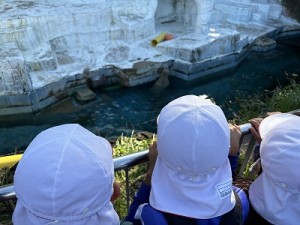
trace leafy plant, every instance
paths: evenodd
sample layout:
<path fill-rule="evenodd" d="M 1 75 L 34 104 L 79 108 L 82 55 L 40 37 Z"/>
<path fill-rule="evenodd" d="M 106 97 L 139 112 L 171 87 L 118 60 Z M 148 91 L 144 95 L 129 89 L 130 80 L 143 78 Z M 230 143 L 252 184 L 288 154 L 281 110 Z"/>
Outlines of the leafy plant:
<path fill-rule="evenodd" d="M 114 158 L 134 153 L 143 150 L 148 149 L 150 144 L 152 144 L 156 137 L 153 133 L 151 137 L 139 138 L 133 131 L 130 137 L 128 137 L 121 135 L 117 140 L 113 148 L 114 152 Z M 126 182 L 126 175 L 125 171 L 119 171 L 115 173 L 115 178 L 120 185 L 121 189 L 121 195 L 114 203 L 115 208 L 121 219 L 125 217 L 127 213 Z M 129 200 L 131 202 L 135 193 L 138 189 L 143 178 L 143 176 L 146 172 L 146 165 L 140 165 L 129 169 L 128 173 L 129 181 L 130 181 Z"/>
<path fill-rule="evenodd" d="M 240 101 L 240 106 L 241 108 L 237 116 L 234 120 L 234 123 L 239 124 L 247 123 L 249 119 L 257 117 L 262 117 L 268 112 L 273 112 L 277 111 L 282 112 L 287 112 L 298 109 L 300 108 L 300 84 L 294 79 L 290 79 L 290 84 L 283 87 L 279 86 L 274 90 L 264 95 L 256 95 L 250 99 L 245 99 Z"/>
<path fill-rule="evenodd" d="M 11 225 L 12 223 L 11 221 L 12 209 L 9 204 L 8 202 L 1 202 L 0 205 L 0 224 L 3 225 Z M 8 184 L 13 182 L 13 177 L 14 171 L 9 168 L 2 168 L 4 169 L 0 169 L 0 186 Z"/>

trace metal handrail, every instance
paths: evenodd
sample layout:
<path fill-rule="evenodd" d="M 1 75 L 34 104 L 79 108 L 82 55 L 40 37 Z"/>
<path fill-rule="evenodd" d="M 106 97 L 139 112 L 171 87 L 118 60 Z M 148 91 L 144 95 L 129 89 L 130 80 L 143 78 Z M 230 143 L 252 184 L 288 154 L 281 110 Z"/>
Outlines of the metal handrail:
<path fill-rule="evenodd" d="M 120 157 L 113 159 L 115 173 L 117 171 L 123 170 L 127 170 L 131 167 L 147 162 L 148 158 L 148 154 L 149 150 L 144 150 L 135 153 Z M 249 130 L 250 126 L 251 128 L 251 123 L 246 123 L 238 126 L 240 127 L 242 133 L 241 142 L 241 144 L 244 137 L 244 136 L 249 134 L 251 135 L 246 152 L 245 153 L 245 158 L 242 164 L 240 169 L 240 173 L 244 171 L 252 152 L 255 142 Z M 11 185 L 0 186 L 0 202 L 10 200 L 16 198 L 15 193 L 13 188 L 13 184 L 9 184 Z M 300 116 L 300 109 L 297 109 L 292 111 L 288 112 L 289 113 Z"/>
<path fill-rule="evenodd" d="M 148 156 L 149 150 L 144 150 L 135 153 L 113 159 L 114 167 L 115 172 L 122 170 L 126 171 L 125 172 L 126 184 L 126 194 L 127 208 L 129 208 L 130 201 L 129 192 L 130 187 L 129 180 L 129 169 L 135 166 L 139 165 L 148 161 Z M 248 147 L 244 150 L 245 156 L 239 170 L 238 175 L 243 176 L 243 173 L 246 169 L 247 165 L 251 160 L 255 160 L 254 158 L 255 140 L 251 133 L 249 129 L 251 126 L 250 122 L 239 126 L 242 132 L 242 136 L 240 141 L 240 145 L 244 145 Z M 0 186 L 0 202 L 7 202 L 11 209 L 14 209 L 15 206 L 14 203 L 16 199 L 16 195 L 13 184 L 8 184 L 10 185 Z M 289 112 L 291 113 L 300 116 L 300 109 Z M 246 135 L 249 137 L 245 139 Z M 239 147 L 242 148 L 242 146 Z"/>
<path fill-rule="evenodd" d="M 121 170 L 125 171 L 125 175 L 126 183 L 125 181 L 126 189 L 126 204 L 128 211 L 130 206 L 130 191 L 129 174 L 129 170 L 133 167 L 144 163 L 148 161 L 148 156 L 149 150 L 144 150 L 135 153 L 120 157 L 113 159 L 114 167 L 114 172 L 121 171 Z M 13 211 L 15 207 L 15 202 L 17 198 L 15 193 L 13 183 L 5 186 L 0 187 L 0 202 L 3 202 Z M 250 143 L 245 153 L 246 156 L 240 168 L 239 176 L 244 170 L 248 162 L 253 151 L 254 143 L 252 146 L 251 141 L 254 142 L 254 139 L 251 134 L 249 130 L 252 124 L 249 123 L 240 125 L 240 127 L 242 134 L 240 144 L 242 144 L 245 136 L 249 134 L 251 135 Z"/>
<path fill-rule="evenodd" d="M 126 174 L 128 175 L 128 169 L 134 166 L 147 162 L 148 158 L 148 154 L 149 150 L 144 150 L 139 152 L 124 156 L 116 158 L 113 160 L 115 171 L 125 170 Z M 8 184 L 10 185 L 1 186 L 0 189 L 0 202 L 12 200 L 16 199 L 16 195 L 15 193 L 13 184 Z M 241 130 L 243 135 L 245 135 L 249 134 L 249 129 L 251 126 L 250 122 L 246 124 L 240 125 Z M 129 190 L 129 184 L 126 178 L 126 190 Z M 126 176 L 127 179 L 129 177 L 127 176 Z"/>
<path fill-rule="evenodd" d="M 148 154 L 149 150 L 144 150 L 139 152 L 124 156 L 116 158 L 113 160 L 115 171 L 125 170 L 126 180 L 126 187 L 127 203 L 129 206 L 129 188 L 128 173 L 128 169 L 134 166 L 147 162 L 148 158 Z M 15 193 L 13 184 L 11 184 L 0 187 L 0 202 L 12 200 L 16 199 L 16 195 Z M 249 134 L 249 129 L 251 126 L 250 122 L 246 124 L 240 125 L 241 130 L 243 135 L 245 135 Z M 248 161 L 250 156 L 251 150 L 252 149 L 248 147 L 246 155 L 249 156 L 246 161 Z M 242 164 L 241 169 L 242 172 L 245 168 L 247 164 Z"/>
<path fill-rule="evenodd" d="M 147 162 L 148 158 L 148 154 L 149 150 L 144 150 L 135 153 L 120 157 L 116 158 L 113 160 L 114 164 L 114 168 L 115 172 L 121 170 L 132 167 L 136 165 L 143 164 L 141 163 Z"/>
<path fill-rule="evenodd" d="M 115 172 L 121 170 L 127 169 L 133 166 L 141 164 L 147 161 L 148 155 L 149 150 L 144 150 L 139 152 L 124 156 L 116 158 L 113 160 Z M 14 185 L 12 184 L 8 184 L 10 185 L 1 186 L 0 189 L 0 202 L 16 199 L 16 195 L 14 189 Z"/>

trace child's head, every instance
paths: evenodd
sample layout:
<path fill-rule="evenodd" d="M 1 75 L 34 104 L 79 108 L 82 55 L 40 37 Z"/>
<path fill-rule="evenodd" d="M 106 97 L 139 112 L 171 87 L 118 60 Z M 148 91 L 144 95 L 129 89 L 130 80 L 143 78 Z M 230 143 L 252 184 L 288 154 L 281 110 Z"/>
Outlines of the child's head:
<path fill-rule="evenodd" d="M 299 171 L 300 163 L 300 117 L 289 114 L 283 113 L 273 115 L 266 118 L 260 124 L 259 129 L 262 140 L 260 148 L 260 153 L 262 168 L 262 173 L 253 183 L 250 187 L 249 193 L 251 203 L 255 210 L 264 218 L 273 224 L 298 224 L 300 220 L 300 175 Z"/>
<path fill-rule="evenodd" d="M 17 167 L 14 179 L 14 187 L 18 200 L 16 208 L 13 215 L 13 221 L 15 225 L 55 224 L 119 224 L 118 216 L 114 210 L 110 200 L 113 193 L 114 167 L 113 169 L 112 149 L 108 141 L 94 134 L 77 124 L 66 124 L 45 130 L 35 137 L 26 150 L 22 158 Z"/>
<path fill-rule="evenodd" d="M 204 219 L 219 216 L 231 210 L 235 204 L 235 199 L 232 190 L 232 175 L 228 156 L 230 145 L 230 135 L 228 123 L 221 108 L 214 104 L 209 100 L 193 95 L 187 95 L 174 100 L 165 106 L 161 111 L 158 118 L 157 141 L 158 156 L 152 176 L 152 188 L 150 198 L 150 204 L 155 208 L 162 211 L 193 218 L 200 218 Z"/>

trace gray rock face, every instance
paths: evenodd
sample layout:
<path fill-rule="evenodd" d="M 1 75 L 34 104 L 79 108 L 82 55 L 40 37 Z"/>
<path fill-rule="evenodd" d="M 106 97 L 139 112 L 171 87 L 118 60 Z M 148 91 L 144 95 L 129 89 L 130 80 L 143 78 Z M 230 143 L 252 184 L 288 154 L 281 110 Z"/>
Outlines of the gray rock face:
<path fill-rule="evenodd" d="M 75 93 L 78 86 L 86 86 L 89 82 L 91 87 L 96 87 L 102 84 L 120 82 L 124 85 L 133 86 L 157 79 L 161 70 L 167 66 L 171 76 L 175 76 L 187 80 L 201 77 L 238 64 L 254 45 L 257 49 L 261 46 L 260 42 L 268 37 L 273 39 L 283 35 L 289 35 L 300 31 L 300 25 L 292 19 L 285 16 L 283 8 L 280 2 L 276 0 L 171 0 L 134 0 L 130 1 L 122 0 L 66 0 L 56 1 L 52 0 L 28 1 L 0 0 L 0 115 L 37 111 Z M 172 34 L 172 40 L 163 40 L 154 47 L 150 42 L 162 32 Z"/>

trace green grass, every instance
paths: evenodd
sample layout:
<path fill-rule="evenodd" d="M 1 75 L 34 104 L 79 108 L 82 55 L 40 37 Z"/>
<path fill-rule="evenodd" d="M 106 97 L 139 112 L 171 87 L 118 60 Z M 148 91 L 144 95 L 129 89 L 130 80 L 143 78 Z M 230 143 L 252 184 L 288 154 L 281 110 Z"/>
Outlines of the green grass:
<path fill-rule="evenodd" d="M 130 137 L 123 136 L 123 135 L 118 138 L 113 148 L 114 150 L 114 158 L 125 155 L 137 152 L 143 150 L 148 149 L 150 144 L 152 144 L 156 137 L 154 134 L 148 134 L 145 136 L 135 135 L 133 131 Z M 126 194 L 126 186 L 125 171 L 119 171 L 115 173 L 115 178 L 119 183 L 121 187 L 121 195 L 114 203 L 115 208 L 117 212 L 121 219 L 124 219 L 127 213 Z M 131 202 L 135 193 L 138 189 L 143 179 L 143 176 L 146 172 L 146 165 L 139 165 L 141 166 L 136 166 L 130 169 L 129 172 L 130 190 L 129 197 Z"/>
<path fill-rule="evenodd" d="M 241 100 L 240 109 L 237 115 L 234 119 L 234 123 L 239 124 L 247 123 L 249 119 L 257 117 L 264 117 L 267 112 L 287 112 L 295 110 L 300 108 L 300 84 L 291 78 L 290 84 L 284 87 L 279 86 L 274 90 L 264 95 L 256 95 L 250 99 Z"/>
<path fill-rule="evenodd" d="M 0 203 L 0 225 L 10 225 L 12 224 L 11 220 L 12 210 L 7 203 Z M 14 170 L 12 170 L 9 168 L 3 168 L 5 169 L 0 169 L 0 186 L 3 185 L 8 184 L 13 182 L 13 178 Z"/>

